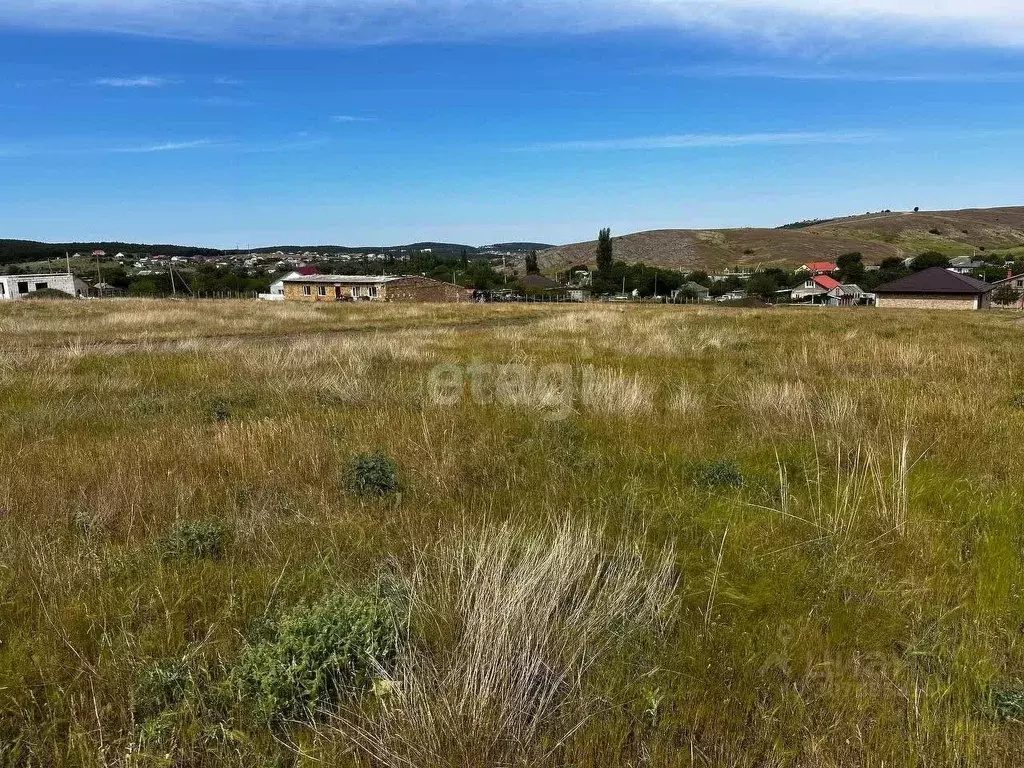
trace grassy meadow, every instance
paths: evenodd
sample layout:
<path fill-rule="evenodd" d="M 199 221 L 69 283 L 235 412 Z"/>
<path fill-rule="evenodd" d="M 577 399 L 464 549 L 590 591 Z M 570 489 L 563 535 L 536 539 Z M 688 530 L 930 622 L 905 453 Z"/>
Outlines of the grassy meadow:
<path fill-rule="evenodd" d="M 409 766 L 1010 766 L 1024 757 L 1024 317 L 1013 312 L 929 313 L 852 310 L 547 305 L 465 306 L 255 304 L 251 302 L 23 302 L 0 305 L 0 766 Z"/>

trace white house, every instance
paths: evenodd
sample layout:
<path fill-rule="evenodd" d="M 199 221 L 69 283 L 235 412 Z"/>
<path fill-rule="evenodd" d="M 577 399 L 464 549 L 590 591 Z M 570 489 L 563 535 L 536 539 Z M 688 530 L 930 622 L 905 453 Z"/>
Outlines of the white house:
<path fill-rule="evenodd" d="M 285 281 L 294 279 L 300 277 L 306 277 L 317 274 L 317 270 L 311 267 L 303 267 L 298 270 L 288 273 L 270 285 L 270 292 L 258 295 L 259 300 L 283 301 L 285 297 Z"/>
<path fill-rule="evenodd" d="M 72 296 L 81 297 L 88 295 L 88 287 L 83 281 L 76 279 L 72 274 L 60 273 L 58 274 L 41 274 L 0 276 L 0 301 L 17 300 L 37 291 L 49 289 L 63 292 Z"/>

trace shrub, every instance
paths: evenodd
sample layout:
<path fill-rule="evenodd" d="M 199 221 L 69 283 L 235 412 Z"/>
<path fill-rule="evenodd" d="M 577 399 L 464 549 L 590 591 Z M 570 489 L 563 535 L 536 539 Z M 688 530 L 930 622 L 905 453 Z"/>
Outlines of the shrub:
<path fill-rule="evenodd" d="M 340 592 L 313 604 L 297 606 L 267 627 L 263 637 L 245 648 L 232 676 L 240 697 L 251 700 L 256 714 L 269 721 L 293 718 L 311 719 L 318 711 L 335 703 L 353 698 L 371 687 L 380 670 L 389 668 L 396 658 L 403 634 L 394 607 L 385 600 Z"/>
<path fill-rule="evenodd" d="M 228 532 L 223 523 L 217 519 L 204 520 L 179 523 L 158 544 L 165 559 L 206 559 L 217 560 L 221 558 L 227 546 Z"/>
<path fill-rule="evenodd" d="M 76 298 L 64 291 L 49 288 L 45 289 L 41 289 L 25 294 L 24 298 L 29 299 L 69 300 Z"/>
<path fill-rule="evenodd" d="M 230 418 L 231 412 L 230 403 L 226 400 L 222 398 L 217 398 L 212 401 L 209 407 L 209 415 L 212 421 L 217 422 L 225 422 Z"/>
<path fill-rule="evenodd" d="M 698 463 L 691 472 L 690 479 L 694 485 L 710 489 L 717 488 L 728 488 L 739 489 L 744 485 L 744 478 L 737 464 L 730 460 L 717 460 Z"/>
<path fill-rule="evenodd" d="M 347 491 L 357 496 L 381 496 L 396 493 L 400 490 L 397 466 L 389 457 L 382 453 L 356 455 L 350 460 L 345 472 L 345 486 Z"/>
<path fill-rule="evenodd" d="M 1021 390 L 1014 393 L 1011 397 L 1011 406 L 1015 408 L 1024 410 L 1024 390 Z"/>
<path fill-rule="evenodd" d="M 178 659 L 166 659 L 155 662 L 143 670 L 136 685 L 134 701 L 136 716 L 141 719 L 151 717 L 176 706 L 183 700 L 192 683 L 191 673 L 186 663 Z"/>
<path fill-rule="evenodd" d="M 997 688 L 992 693 L 992 703 L 995 715 L 998 719 L 1016 722 L 1024 722 L 1024 684 L 1018 683 Z"/>
<path fill-rule="evenodd" d="M 929 230 L 930 234 L 939 236 L 943 233 L 937 228 L 933 228 Z"/>

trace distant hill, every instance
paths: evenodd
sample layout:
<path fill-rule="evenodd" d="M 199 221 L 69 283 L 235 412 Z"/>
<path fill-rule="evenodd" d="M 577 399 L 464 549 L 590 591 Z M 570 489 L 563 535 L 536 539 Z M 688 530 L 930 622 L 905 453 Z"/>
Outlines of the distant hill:
<path fill-rule="evenodd" d="M 812 260 L 832 260 L 845 253 L 860 251 L 868 263 L 877 263 L 888 257 L 904 257 L 932 249 L 951 256 L 969 255 L 976 250 L 996 250 L 1024 247 L 1024 207 L 932 212 L 891 212 L 799 223 L 774 229 L 658 230 L 621 236 L 614 239 L 615 259 L 633 263 L 639 262 L 674 269 L 719 269 L 729 266 L 775 265 L 792 267 Z M 576 265 L 593 263 L 596 240 L 548 249 L 539 254 L 540 267 L 546 271 L 554 271 Z"/>

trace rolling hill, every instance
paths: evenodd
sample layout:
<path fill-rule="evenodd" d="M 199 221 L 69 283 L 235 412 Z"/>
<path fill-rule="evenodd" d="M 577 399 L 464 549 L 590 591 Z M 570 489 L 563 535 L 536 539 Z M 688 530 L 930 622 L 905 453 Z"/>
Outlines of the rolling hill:
<path fill-rule="evenodd" d="M 880 213 L 796 224 L 776 229 L 658 230 L 614 237 L 615 259 L 633 263 L 639 262 L 674 269 L 719 269 L 729 266 L 772 265 L 793 267 L 812 260 L 832 260 L 845 253 L 860 251 L 868 263 L 877 263 L 888 257 L 904 257 L 932 249 L 951 256 L 969 255 L 976 250 L 998 250 L 1024 247 L 1024 206 L 953 211 Z M 593 264 L 596 240 L 548 249 L 539 254 L 540 267 L 546 271 L 555 271 L 579 264 Z"/>

